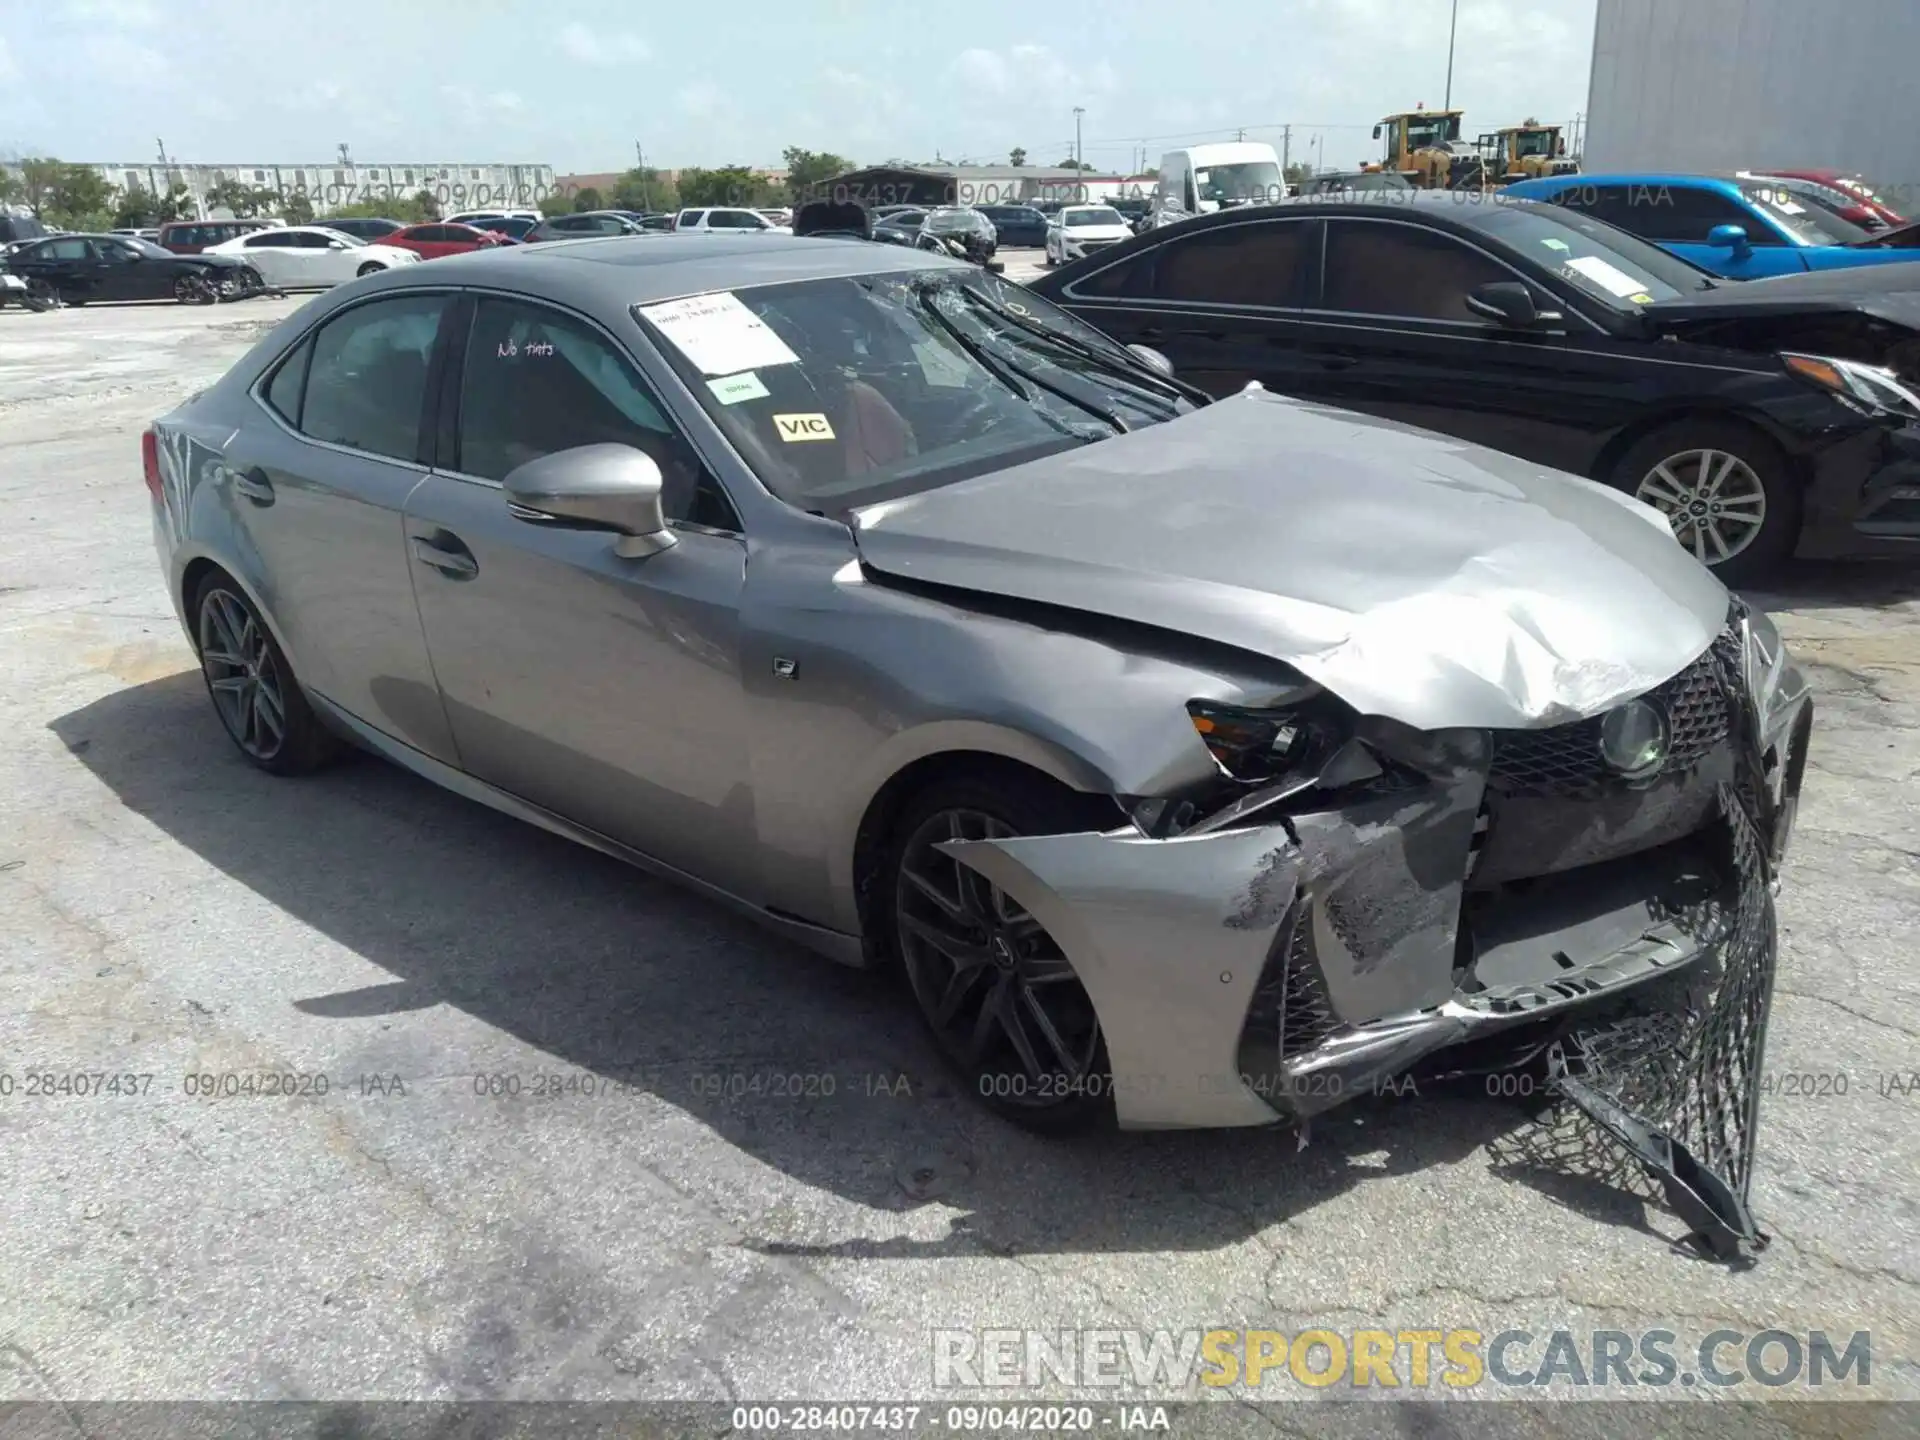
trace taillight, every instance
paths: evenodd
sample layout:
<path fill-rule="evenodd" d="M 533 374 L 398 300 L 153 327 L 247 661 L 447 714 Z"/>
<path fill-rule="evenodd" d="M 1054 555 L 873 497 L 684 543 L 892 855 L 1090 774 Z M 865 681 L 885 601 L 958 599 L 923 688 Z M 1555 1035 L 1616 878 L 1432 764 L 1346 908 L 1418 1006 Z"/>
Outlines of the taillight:
<path fill-rule="evenodd" d="M 158 454 L 157 433 L 151 426 L 141 436 L 141 451 L 145 483 L 153 499 L 157 501 L 162 498 L 162 482 Z"/>

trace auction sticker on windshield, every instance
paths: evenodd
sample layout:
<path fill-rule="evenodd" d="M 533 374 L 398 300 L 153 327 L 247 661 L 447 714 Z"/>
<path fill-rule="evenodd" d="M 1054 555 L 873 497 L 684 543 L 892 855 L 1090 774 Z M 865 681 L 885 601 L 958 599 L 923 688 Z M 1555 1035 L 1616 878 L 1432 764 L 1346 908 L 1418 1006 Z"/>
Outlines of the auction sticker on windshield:
<path fill-rule="evenodd" d="M 708 376 L 731 376 L 746 370 L 799 363 L 799 358 L 782 339 L 730 291 L 641 306 L 639 313 Z"/>
<path fill-rule="evenodd" d="M 1618 298 L 1628 298 L 1644 291 L 1645 281 L 1628 275 L 1601 258 L 1593 256 L 1573 257 L 1565 262 L 1566 268 L 1579 273 Z"/>
<path fill-rule="evenodd" d="M 721 405 L 733 405 L 747 400 L 765 398 L 769 395 L 768 389 L 753 371 L 711 379 L 706 382 L 708 388 Z"/>

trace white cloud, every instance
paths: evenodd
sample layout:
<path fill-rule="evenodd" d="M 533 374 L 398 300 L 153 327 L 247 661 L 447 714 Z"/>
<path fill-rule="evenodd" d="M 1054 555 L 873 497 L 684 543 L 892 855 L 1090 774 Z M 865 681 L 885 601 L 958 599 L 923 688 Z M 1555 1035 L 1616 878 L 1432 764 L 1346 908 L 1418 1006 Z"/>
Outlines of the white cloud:
<path fill-rule="evenodd" d="M 68 0 L 65 9 L 68 17 L 77 23 L 125 28 L 151 28 L 159 24 L 162 14 L 152 0 Z"/>
<path fill-rule="evenodd" d="M 968 86 L 996 95 L 1055 95 L 1070 104 L 1075 99 L 1093 98 L 1116 90 L 1118 82 L 1113 68 L 1105 59 L 1086 67 L 1074 64 L 1044 45 L 1018 44 L 1003 51 L 983 48 L 969 48 L 954 59 L 949 72 Z"/>
<path fill-rule="evenodd" d="M 150 84 L 170 78 L 173 67 L 167 57 L 152 47 L 122 35 L 107 33 L 86 36 L 80 46 L 80 55 L 86 66 L 99 77 L 123 84 Z"/>
<path fill-rule="evenodd" d="M 619 32 L 601 36 L 576 20 L 567 24 L 559 31 L 556 42 L 563 54 L 579 63 L 604 68 L 645 61 L 651 58 L 652 47 L 642 38 L 630 32 Z"/>
<path fill-rule="evenodd" d="M 711 119 L 723 108 L 727 97 L 725 93 L 718 85 L 702 80 L 683 87 L 676 93 L 676 101 L 682 112 L 695 119 Z"/>

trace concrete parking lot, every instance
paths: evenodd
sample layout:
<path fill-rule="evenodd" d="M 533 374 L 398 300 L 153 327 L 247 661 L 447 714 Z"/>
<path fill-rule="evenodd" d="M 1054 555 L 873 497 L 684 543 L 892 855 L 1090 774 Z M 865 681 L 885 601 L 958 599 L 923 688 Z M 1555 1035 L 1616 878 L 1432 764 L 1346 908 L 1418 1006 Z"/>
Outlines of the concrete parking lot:
<path fill-rule="evenodd" d="M 257 300 L 202 310 L 166 305 L 0 314 L 0 1075 L 0 1398 L 898 1398 L 933 1395 L 932 1332 L 984 1328 L 1571 1329 L 1873 1332 L 1872 1384 L 1813 1394 L 1920 1399 L 1920 1053 L 1920 566 L 1797 569 L 1767 603 L 1815 677 L 1819 727 L 1782 911 L 1785 949 L 1768 1055 L 1774 1075 L 1846 1076 L 1767 1099 L 1755 1204 L 1775 1243 L 1756 1268 L 1736 1273 L 1676 1253 L 1672 1218 L 1619 1192 L 1509 1172 L 1500 1143 L 1527 1122 L 1509 1105 L 1452 1093 L 1369 1102 L 1318 1126 L 1304 1152 L 1288 1132 L 1134 1135 L 1050 1144 L 1007 1127 L 954 1091 L 893 984 L 817 961 L 702 901 L 363 757 L 298 782 L 253 772 L 220 733 L 152 554 L 137 440 L 145 422 L 216 376 L 299 300 Z M 1841 1420 L 1747 1416 L 1690 1422 L 1690 1433 L 1841 1434 Z M 294 1097 L 189 1093 L 231 1071 L 298 1076 Z M 134 1076 L 115 1093 L 28 1093 L 32 1074 Z M 1537 1427 L 1601 1435 L 1613 1428 L 1569 1405 Z M 1249 1430 L 1305 1431 L 1306 1419 L 1226 1408 Z M 799 1098 L 773 1093 L 789 1076 L 818 1077 Z"/>

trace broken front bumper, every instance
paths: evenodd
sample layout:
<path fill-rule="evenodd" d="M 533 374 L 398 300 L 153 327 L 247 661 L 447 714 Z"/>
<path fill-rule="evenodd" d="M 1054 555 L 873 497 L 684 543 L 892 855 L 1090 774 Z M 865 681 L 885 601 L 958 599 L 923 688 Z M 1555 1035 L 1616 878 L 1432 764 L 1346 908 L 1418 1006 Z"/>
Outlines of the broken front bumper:
<path fill-rule="evenodd" d="M 1537 1055 L 1552 1049 L 1557 1076 L 1587 1088 L 1678 1142 L 1743 1196 L 1751 1173 L 1758 1075 L 1776 959 L 1773 882 L 1792 824 L 1812 718 L 1804 683 L 1764 619 L 1741 616 L 1710 652 L 1655 693 L 1673 716 L 1677 765 L 1657 781 L 1633 786 L 1581 768 L 1593 750 L 1581 726 L 1555 731 L 1435 735 L 1421 776 L 1401 768 L 1334 791 L 1304 787 L 1298 804 L 1243 808 L 1243 817 L 1158 840 L 1136 830 L 952 842 L 943 847 L 1034 914 L 1070 958 L 1101 1019 L 1119 1123 L 1130 1128 L 1239 1126 L 1303 1120 L 1373 1089 L 1450 1048 L 1523 1032 Z"/>

